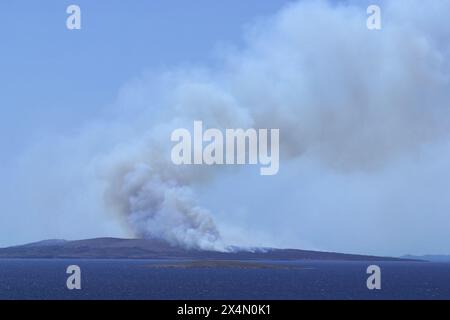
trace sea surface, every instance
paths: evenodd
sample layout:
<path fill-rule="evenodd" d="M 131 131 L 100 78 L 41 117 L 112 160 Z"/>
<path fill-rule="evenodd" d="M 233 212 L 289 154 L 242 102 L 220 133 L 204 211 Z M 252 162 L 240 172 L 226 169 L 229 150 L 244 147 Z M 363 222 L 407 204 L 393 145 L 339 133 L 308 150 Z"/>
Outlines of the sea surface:
<path fill-rule="evenodd" d="M 170 267 L 175 261 L 135 260 L 32 260 L 9 259 L 0 261 L 0 299 L 450 299 L 450 263 L 410 262 L 372 262 L 270 261 L 269 264 L 278 264 L 284 268 L 194 267 Z M 366 270 L 370 264 L 380 265 L 382 290 L 368 290 L 366 284 L 367 277 Z M 70 265 L 78 265 L 81 269 L 81 290 L 68 290 L 66 286 L 67 275 L 66 268 Z"/>

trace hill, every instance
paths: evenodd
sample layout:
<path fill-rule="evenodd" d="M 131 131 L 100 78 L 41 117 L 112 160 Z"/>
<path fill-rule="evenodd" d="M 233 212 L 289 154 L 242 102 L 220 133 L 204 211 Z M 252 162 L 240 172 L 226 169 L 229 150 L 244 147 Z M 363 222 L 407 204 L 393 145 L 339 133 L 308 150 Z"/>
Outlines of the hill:
<path fill-rule="evenodd" d="M 58 240 L 47 240 L 29 244 L 0 249 L 0 258 L 17 258 L 40 259 L 44 258 L 53 259 L 59 258 L 96 259 L 159 259 L 224 260 L 330 260 L 355 261 L 398 261 L 403 259 L 387 257 L 382 257 L 326 252 L 291 249 L 260 248 L 254 249 L 239 249 L 235 246 L 228 252 L 222 252 L 180 248 L 158 240 L 138 239 L 100 238 L 74 241 Z"/>

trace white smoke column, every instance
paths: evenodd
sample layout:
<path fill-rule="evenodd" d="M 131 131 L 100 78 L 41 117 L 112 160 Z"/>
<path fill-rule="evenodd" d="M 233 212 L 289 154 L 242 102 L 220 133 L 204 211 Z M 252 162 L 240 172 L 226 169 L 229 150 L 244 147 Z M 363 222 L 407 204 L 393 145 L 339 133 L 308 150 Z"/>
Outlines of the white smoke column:
<path fill-rule="evenodd" d="M 137 165 L 122 177 L 120 193 L 113 195 L 118 198 L 125 196 L 123 210 L 128 213 L 127 222 L 133 229 L 136 236 L 144 238 L 152 238 L 163 239 L 173 244 L 190 248 L 197 248 L 217 250 L 218 246 L 219 234 L 208 212 L 196 205 L 188 188 L 180 185 L 175 181 L 163 181 L 156 171 L 146 165 Z"/>
<path fill-rule="evenodd" d="M 144 146 L 139 144 L 132 149 L 120 150 L 115 154 L 108 154 L 107 159 L 100 160 L 101 166 L 106 167 L 107 177 L 107 202 L 110 208 L 116 212 L 135 237 L 163 240 L 173 245 L 191 249 L 224 250 L 219 233 L 208 211 L 197 205 L 190 187 L 194 178 L 188 171 L 183 173 L 170 164 L 169 160 L 160 158 L 162 151 L 158 149 L 158 145 L 154 139 L 150 138 L 145 142 L 154 141 Z"/>
<path fill-rule="evenodd" d="M 426 2 L 409 0 L 388 2 L 382 6 L 384 19 L 382 31 L 367 31 L 365 8 L 351 5 L 331 5 L 324 1 L 303 1 L 290 6 L 264 24 L 259 25 L 249 34 L 246 48 L 227 56 L 220 70 L 182 70 L 165 74 L 161 78 L 164 85 L 153 109 L 164 110 L 157 115 L 141 110 L 139 117 L 151 120 L 159 125 L 129 143 L 135 146 L 134 152 L 117 150 L 108 155 L 107 200 L 126 222 L 136 236 L 163 239 L 171 243 L 190 248 L 223 249 L 221 238 L 209 212 L 196 204 L 193 190 L 195 185 L 209 182 L 219 168 L 177 167 L 170 162 L 170 131 L 180 127 L 191 128 L 193 120 L 202 120 L 206 126 L 222 128 L 280 128 L 281 160 L 294 160 L 298 157 L 306 155 L 341 172 L 348 173 L 363 170 L 378 170 L 396 156 L 417 152 L 426 144 L 438 142 L 448 137 L 450 96 L 449 73 L 450 52 L 449 48 L 450 30 L 447 18 L 443 13 L 450 12 L 450 1 Z"/>

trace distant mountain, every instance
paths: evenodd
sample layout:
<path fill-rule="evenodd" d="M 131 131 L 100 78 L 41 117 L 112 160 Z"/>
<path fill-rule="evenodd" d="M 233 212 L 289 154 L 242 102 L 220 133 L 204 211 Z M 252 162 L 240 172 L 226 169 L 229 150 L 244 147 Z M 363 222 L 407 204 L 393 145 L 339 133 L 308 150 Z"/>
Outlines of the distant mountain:
<path fill-rule="evenodd" d="M 51 246 L 60 245 L 64 244 L 68 242 L 67 240 L 59 239 L 52 239 L 48 240 L 45 240 L 28 244 L 23 245 L 17 247 L 40 247 Z"/>
<path fill-rule="evenodd" d="M 450 262 L 450 255 L 424 255 L 420 256 L 412 255 L 405 255 L 400 258 L 406 259 L 421 260 L 423 260 L 431 262 Z"/>
<path fill-rule="evenodd" d="M 74 241 L 58 240 L 48 240 L 24 245 L 5 248 L 0 249 L 0 258 L 26 258 L 30 259 L 39 258 L 77 258 L 100 259 L 182 259 L 205 260 L 209 259 L 220 260 L 298 260 L 302 259 L 313 260 L 371 261 L 397 261 L 402 259 L 397 258 L 369 256 L 293 249 L 260 248 L 259 250 L 239 249 L 235 246 L 231 252 L 219 252 L 180 248 L 158 240 L 105 238 L 90 239 Z"/>

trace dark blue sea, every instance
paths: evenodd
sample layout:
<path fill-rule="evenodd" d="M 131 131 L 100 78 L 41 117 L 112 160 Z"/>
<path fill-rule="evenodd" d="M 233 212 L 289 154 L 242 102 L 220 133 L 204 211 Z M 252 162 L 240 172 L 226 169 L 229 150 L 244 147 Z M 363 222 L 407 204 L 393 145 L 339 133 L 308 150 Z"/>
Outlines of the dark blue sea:
<path fill-rule="evenodd" d="M 328 262 L 300 261 L 290 262 L 278 261 L 277 264 L 295 266 L 295 268 L 276 268 L 258 269 L 219 267 L 208 268 L 202 267 L 179 268 L 165 267 L 168 261 L 139 260 L 13 260 L 0 260 L 0 299 L 450 299 L 450 263 L 408 262 Z M 366 284 L 367 276 L 366 269 L 371 263 L 381 266 L 381 290 L 368 290 Z M 67 275 L 66 270 L 67 266 L 76 264 L 81 267 L 81 290 L 68 290 L 66 286 Z"/>

